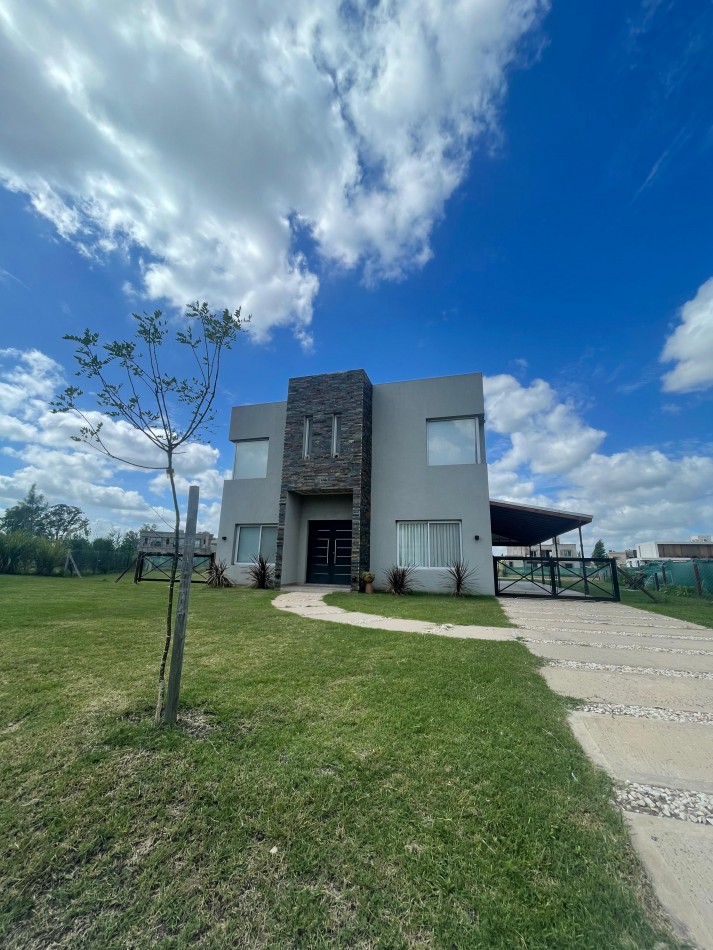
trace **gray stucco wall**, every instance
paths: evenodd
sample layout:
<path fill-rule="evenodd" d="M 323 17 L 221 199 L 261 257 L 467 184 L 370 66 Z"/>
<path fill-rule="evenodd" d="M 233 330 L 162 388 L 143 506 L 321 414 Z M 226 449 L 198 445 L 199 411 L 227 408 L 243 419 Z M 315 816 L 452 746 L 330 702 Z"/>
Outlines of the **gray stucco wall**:
<path fill-rule="evenodd" d="M 476 572 L 474 583 L 480 593 L 494 593 L 487 467 L 481 433 L 482 464 L 428 466 L 426 420 L 483 414 L 482 373 L 373 386 L 371 532 L 371 568 L 376 574 L 375 587 L 383 586 L 384 572 L 397 561 L 396 521 L 405 520 L 454 520 L 462 522 L 463 557 Z M 445 571 L 438 569 L 418 569 L 417 576 L 423 590 L 444 590 Z"/>
<path fill-rule="evenodd" d="M 239 583 L 248 583 L 247 570 L 233 564 L 236 524 L 278 524 L 286 407 L 285 402 L 235 407 L 231 414 L 230 436 L 231 442 L 265 438 L 269 440 L 266 478 L 228 479 L 224 484 L 216 557 L 218 561 L 225 560 L 229 566 L 228 577 Z"/>

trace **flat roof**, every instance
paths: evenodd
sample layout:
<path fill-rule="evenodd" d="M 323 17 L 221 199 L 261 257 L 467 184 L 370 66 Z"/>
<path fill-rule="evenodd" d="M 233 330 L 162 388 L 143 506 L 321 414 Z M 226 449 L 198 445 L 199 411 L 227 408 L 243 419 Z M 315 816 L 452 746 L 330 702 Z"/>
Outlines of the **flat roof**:
<path fill-rule="evenodd" d="M 525 505 L 490 499 L 490 510 L 492 541 L 494 545 L 516 545 L 533 546 L 591 523 L 592 519 L 591 515 Z"/>

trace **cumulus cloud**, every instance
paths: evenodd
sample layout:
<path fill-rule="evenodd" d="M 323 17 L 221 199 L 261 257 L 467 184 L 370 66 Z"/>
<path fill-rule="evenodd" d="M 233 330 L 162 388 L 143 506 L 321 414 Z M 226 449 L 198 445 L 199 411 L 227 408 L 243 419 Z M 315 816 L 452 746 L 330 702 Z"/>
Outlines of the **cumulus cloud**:
<path fill-rule="evenodd" d="M 706 529 L 713 521 L 713 459 L 707 454 L 686 454 L 676 459 L 656 450 L 633 448 L 627 451 L 608 454 L 600 450 L 606 434 L 588 425 L 578 407 L 559 398 L 557 393 L 545 380 L 536 380 L 526 386 L 507 374 L 484 379 L 486 403 L 486 433 L 497 433 L 496 439 L 489 438 L 489 479 L 491 496 L 522 503 L 562 508 L 594 515 L 592 528 L 585 532 L 591 542 L 601 536 L 611 548 L 620 549 L 648 540 L 669 538 L 681 540 Z"/>
<path fill-rule="evenodd" d="M 668 392 L 678 392 L 682 393 L 705 389 L 713 384 L 713 278 L 709 278 L 698 290 L 694 298 L 684 304 L 680 311 L 680 322 L 666 341 L 661 357 L 661 362 L 676 362 L 674 368 L 663 375 L 663 389 Z"/>
<path fill-rule="evenodd" d="M 144 522 L 173 521 L 165 473 L 147 478 L 130 465 L 116 462 L 84 445 L 71 442 L 80 427 L 77 418 L 70 414 L 52 414 L 49 403 L 64 384 L 63 370 L 54 360 L 37 350 L 0 349 L 0 440 L 5 443 L 2 454 L 12 472 L 0 476 L 0 510 L 17 503 L 34 482 L 50 503 L 76 504 L 83 509 L 95 524 L 108 522 L 123 530 L 137 527 Z M 175 458 L 178 491 L 186 495 L 189 484 L 199 484 L 201 491 L 200 523 L 208 530 L 216 530 L 218 520 L 216 513 L 226 473 L 217 469 L 219 450 L 198 442 L 185 445 Z M 102 422 L 104 439 L 114 454 L 142 465 L 160 468 L 166 460 L 141 433 L 126 423 L 91 411 L 86 414 L 93 423 Z"/>
<path fill-rule="evenodd" d="M 510 436 L 510 448 L 501 461 L 502 467 L 513 469 L 527 464 L 534 473 L 562 473 L 570 471 L 591 455 L 605 437 L 605 433 L 584 424 L 572 405 L 558 400 L 552 386 L 539 378 L 525 387 L 511 375 L 503 374 L 484 379 L 488 426 L 496 432 Z"/>
<path fill-rule="evenodd" d="M 324 258 L 349 268 L 363 266 L 368 278 L 396 277 L 430 258 L 429 236 L 445 202 L 465 176 L 472 147 L 496 123 L 508 67 L 517 61 L 520 42 L 544 14 L 549 0 L 397 0 L 391 3 L 324 4 L 311 0 L 268 0 L 262 4 L 156 0 L 143 5 L 108 0 L 102 3 L 0 0 L 0 182 L 29 196 L 33 207 L 88 256 L 138 249 L 141 293 L 180 306 L 198 297 L 231 307 L 240 303 L 255 316 L 252 333 L 262 339 L 276 326 L 288 324 L 306 339 L 318 282 L 314 266 L 296 248 L 296 238 L 304 230 Z"/>

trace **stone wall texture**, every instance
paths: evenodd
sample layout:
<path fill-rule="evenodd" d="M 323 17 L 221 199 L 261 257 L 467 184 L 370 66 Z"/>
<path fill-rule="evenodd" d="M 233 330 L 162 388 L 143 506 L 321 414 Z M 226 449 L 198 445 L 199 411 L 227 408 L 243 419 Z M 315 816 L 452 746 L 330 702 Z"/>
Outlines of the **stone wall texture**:
<path fill-rule="evenodd" d="M 371 498 L 372 385 L 363 369 L 344 372 L 289 379 L 275 571 L 277 584 L 281 579 L 285 514 L 288 492 L 313 495 L 351 492 L 353 496 L 351 585 L 358 590 L 360 573 L 369 566 Z M 341 446 L 338 456 L 332 454 L 333 415 L 341 414 Z M 312 419 L 312 451 L 307 459 L 304 455 L 305 417 Z"/>

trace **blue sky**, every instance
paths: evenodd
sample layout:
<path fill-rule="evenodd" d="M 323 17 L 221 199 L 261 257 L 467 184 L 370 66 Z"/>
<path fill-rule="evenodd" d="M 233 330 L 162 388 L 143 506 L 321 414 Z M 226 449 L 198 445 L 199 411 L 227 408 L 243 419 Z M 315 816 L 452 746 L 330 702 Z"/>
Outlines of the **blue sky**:
<path fill-rule="evenodd" d="M 110 338 L 127 336 L 131 311 L 160 307 L 175 317 L 187 300 L 206 299 L 216 308 L 240 306 L 253 315 L 251 332 L 226 360 L 210 444 L 192 449 L 182 461 L 182 481 L 202 484 L 202 526 L 216 528 L 222 479 L 232 462 L 226 428 L 231 404 L 284 399 L 287 377 L 363 367 L 374 382 L 477 371 L 486 375 L 491 496 L 590 511 L 596 518 L 588 541 L 601 536 L 612 547 L 713 531 L 713 206 L 712 5 L 702 0 L 572 4 L 517 0 L 334 5 L 276 0 L 242 12 L 227 1 L 202 4 L 50 4 L 0 0 L 3 88 L 0 104 L 0 286 L 3 301 L 0 367 L 0 509 L 16 502 L 34 481 L 50 500 L 83 506 L 100 532 L 159 520 L 166 506 L 165 478 L 146 477 L 76 451 L 66 422 L 48 414 L 46 404 L 72 373 L 71 347 L 61 336 L 90 326 Z M 132 436 L 116 432 L 123 447 L 141 451 Z"/>

